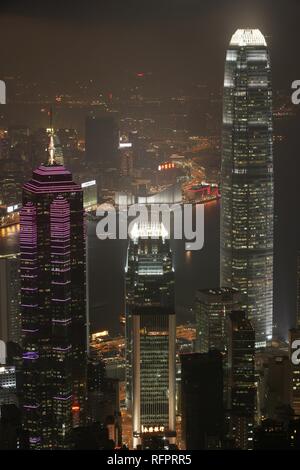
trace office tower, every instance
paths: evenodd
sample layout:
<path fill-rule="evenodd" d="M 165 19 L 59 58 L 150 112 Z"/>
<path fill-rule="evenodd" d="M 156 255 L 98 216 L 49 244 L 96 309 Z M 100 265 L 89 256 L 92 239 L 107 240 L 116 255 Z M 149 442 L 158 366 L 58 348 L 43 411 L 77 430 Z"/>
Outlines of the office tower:
<path fill-rule="evenodd" d="M 134 447 L 151 435 L 158 435 L 172 439 L 176 436 L 175 431 L 175 360 L 176 356 L 175 345 L 175 333 L 176 327 L 174 310 L 157 306 L 147 306 L 145 307 L 138 307 L 133 312 L 133 436 Z"/>
<path fill-rule="evenodd" d="M 174 312 L 174 276 L 172 260 L 172 255 L 164 227 L 159 225 L 155 225 L 147 227 L 141 227 L 135 224 L 131 232 L 131 238 L 128 245 L 126 266 L 125 268 L 126 286 L 125 325 L 126 347 L 126 403 L 127 409 L 131 410 L 132 402 L 132 322 L 132 314 L 136 305 L 160 305 L 164 307 L 170 307 Z M 141 238 L 142 233 L 145 235 L 149 233 L 158 236 L 157 240 L 151 238 L 145 239 Z"/>
<path fill-rule="evenodd" d="M 115 442 L 109 438 L 109 430 L 106 424 L 98 423 L 92 423 L 91 425 L 83 427 L 74 428 L 72 434 L 72 441 L 74 450 L 109 450 L 113 451 L 115 448 Z"/>
<path fill-rule="evenodd" d="M 28 144 L 28 139 L 30 134 L 30 130 L 28 127 L 22 126 L 10 126 L 8 129 L 8 133 L 11 147 L 15 147 L 19 145 L 24 145 Z"/>
<path fill-rule="evenodd" d="M 10 254 L 8 255 L 0 255 L 0 339 L 6 342 L 14 342 L 20 344 L 21 336 L 21 321 L 20 298 L 20 283 L 19 262 L 20 264 L 19 254 Z"/>
<path fill-rule="evenodd" d="M 16 172 L 10 171 L 5 171 L 5 173 L 3 172 L 0 177 L 0 203 L 9 207 L 19 203 L 20 199 L 20 190 L 21 186 L 19 185 L 18 176 Z"/>
<path fill-rule="evenodd" d="M 102 413 L 102 403 L 104 394 L 105 378 L 105 366 L 104 362 L 96 357 L 90 357 L 88 360 L 87 372 L 88 370 L 87 379 L 88 401 L 88 413 L 87 411 L 88 418 L 88 422 L 94 422 L 101 421 Z"/>
<path fill-rule="evenodd" d="M 110 168 L 118 168 L 119 166 L 118 158 L 119 134 L 117 126 L 114 117 L 110 116 L 96 117 L 92 116 L 86 118 L 85 135 L 86 161 L 91 164 L 95 164 L 107 169 Z"/>
<path fill-rule="evenodd" d="M 95 211 L 97 208 L 97 201 L 98 203 L 97 194 L 97 187 L 96 180 L 88 180 L 90 181 L 85 181 L 81 183 L 81 185 L 83 192 L 83 204 L 85 211 L 89 212 L 90 211 Z"/>
<path fill-rule="evenodd" d="M 105 377 L 104 386 L 104 392 L 103 401 L 101 406 L 102 410 L 102 421 L 106 426 L 108 430 L 109 435 L 109 439 L 113 440 L 116 446 L 122 446 L 122 419 L 120 409 L 120 382 L 118 378 L 113 378 Z"/>
<path fill-rule="evenodd" d="M 281 407 L 289 407 L 290 403 L 291 364 L 289 358 L 286 352 L 277 351 L 273 348 L 268 351 L 268 348 L 262 350 L 255 355 L 255 369 L 257 380 L 257 413 L 259 420 L 267 418 L 270 419 L 275 419 Z"/>
<path fill-rule="evenodd" d="M 134 225 L 131 232 L 131 239 L 129 243 L 126 278 L 126 309 L 127 399 L 129 409 L 133 398 L 133 426 L 134 448 L 145 440 L 153 436 L 170 438 L 170 443 L 175 435 L 175 362 L 176 356 L 175 347 L 176 325 L 174 303 L 174 275 L 171 252 L 169 242 L 166 238 L 167 232 L 161 223 L 156 224 Z"/>
<path fill-rule="evenodd" d="M 245 297 L 243 308 L 252 322 L 256 333 L 256 347 L 264 347 L 272 335 L 273 293 L 273 162 L 272 139 L 272 94 L 270 60 L 265 38 L 258 29 L 240 29 L 232 36 L 226 56 L 223 104 L 223 140 L 221 182 L 222 199 L 221 204 L 221 259 L 220 269 L 221 285 L 238 288 Z"/>
<path fill-rule="evenodd" d="M 223 432 L 224 417 L 223 396 L 223 375 L 222 356 L 220 352 L 216 351 L 211 351 L 207 353 L 193 353 L 181 355 L 181 403 L 182 425 L 182 438 L 185 444 L 186 450 L 209 449 L 216 449 L 221 447 Z"/>
<path fill-rule="evenodd" d="M 298 417 L 300 417 L 300 364 L 294 364 L 292 358 L 292 354 L 298 350 L 300 345 L 296 345 L 295 349 L 294 341 L 300 340 L 300 329 L 293 329 L 289 331 L 289 353 L 291 364 L 291 379 L 290 383 L 291 401 L 291 406 Z M 297 355 L 300 356 L 300 354 Z"/>
<path fill-rule="evenodd" d="M 63 167 L 55 164 L 53 148 L 50 148 L 50 158 L 48 163 L 42 165 L 33 171 L 32 179 L 23 186 L 23 206 L 20 217 L 21 282 L 21 301 L 23 344 L 23 411 L 24 429 L 29 432 L 30 448 L 35 449 L 68 448 L 72 426 L 80 425 L 84 422 L 86 390 L 86 334 L 85 301 L 85 237 L 82 188 L 73 182 L 71 173 Z"/>
<path fill-rule="evenodd" d="M 233 442 L 235 448 L 244 449 L 244 450 L 253 448 L 253 432 L 255 405 L 255 395 L 256 391 L 255 386 L 254 360 L 255 346 L 255 333 L 250 321 L 246 317 L 245 311 L 236 311 L 229 314 L 228 349 L 228 401 L 229 423 L 229 435 Z"/>
<path fill-rule="evenodd" d="M 16 370 L 15 366 L 3 365 L 0 364 L 0 405 L 7 404 L 13 404 L 18 405 L 17 393 L 16 376 Z"/>
<path fill-rule="evenodd" d="M 120 164 L 120 169 L 121 175 L 125 177 L 129 177 L 133 176 L 134 160 L 134 156 L 132 148 L 132 143 L 128 142 L 120 142 L 119 146 Z"/>
<path fill-rule="evenodd" d="M 5 130 L 6 131 L 2 131 L 0 135 L 0 160 L 5 160 L 8 158 L 10 145 L 10 140 L 8 136 L 8 132 Z"/>
<path fill-rule="evenodd" d="M 224 287 L 226 288 L 221 288 L 198 290 L 196 294 L 195 308 L 196 324 L 196 351 L 203 353 L 213 349 L 219 350 L 221 352 L 225 352 L 227 348 L 227 317 L 230 312 L 239 308 L 241 297 L 237 289 Z"/>

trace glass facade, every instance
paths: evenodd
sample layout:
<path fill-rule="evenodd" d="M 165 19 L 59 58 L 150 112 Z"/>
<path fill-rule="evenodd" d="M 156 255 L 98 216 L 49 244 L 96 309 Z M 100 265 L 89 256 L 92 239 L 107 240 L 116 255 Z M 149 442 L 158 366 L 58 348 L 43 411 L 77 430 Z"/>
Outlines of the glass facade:
<path fill-rule="evenodd" d="M 198 290 L 196 294 L 195 310 L 196 324 L 196 352 L 205 353 L 211 350 L 217 350 L 224 353 L 227 349 L 227 336 L 226 332 L 227 324 L 227 317 L 230 312 L 238 309 L 241 303 L 241 297 L 237 289 L 225 288 L 219 288 L 215 289 Z"/>
<path fill-rule="evenodd" d="M 14 404 L 18 406 L 17 392 L 16 385 L 16 371 L 15 366 L 10 366 L 0 365 L 0 405 L 7 404 Z"/>
<path fill-rule="evenodd" d="M 223 107 L 223 140 L 221 186 L 222 197 L 221 206 L 221 265 L 220 269 L 221 285 L 238 288 L 245 297 L 245 303 L 243 307 L 252 321 L 256 334 L 256 346 L 266 346 L 266 341 L 272 338 L 273 304 L 273 163 L 272 136 L 272 96 L 270 60 L 265 39 L 259 30 L 237 30 L 231 40 L 226 56 Z"/>
<path fill-rule="evenodd" d="M 23 419 L 24 427 L 29 433 L 30 448 L 34 449 L 69 448 L 72 427 L 83 424 L 86 395 L 86 329 L 85 306 L 85 237 L 82 188 L 73 182 L 71 173 L 61 166 L 48 164 L 41 166 L 33 172 L 33 178 L 23 187 L 23 206 L 20 217 L 21 285 L 22 334 L 23 350 Z"/>
<path fill-rule="evenodd" d="M 165 237 L 165 229 L 159 223 L 157 227 L 133 227 L 132 238 L 129 243 L 126 276 L 126 362 L 127 402 L 129 409 L 132 405 L 134 446 L 141 443 L 142 439 L 154 433 L 161 436 L 175 432 L 175 359 L 176 327 L 174 301 L 174 273 L 169 242 Z"/>
<path fill-rule="evenodd" d="M 233 440 L 235 448 L 246 450 L 251 450 L 253 447 L 253 434 L 256 390 L 255 381 L 254 359 L 255 349 L 255 333 L 250 321 L 246 317 L 245 311 L 234 311 L 229 315 L 228 356 L 227 360 L 228 362 L 227 368 L 228 372 L 227 382 L 228 384 L 227 407 L 229 414 L 229 437 Z"/>

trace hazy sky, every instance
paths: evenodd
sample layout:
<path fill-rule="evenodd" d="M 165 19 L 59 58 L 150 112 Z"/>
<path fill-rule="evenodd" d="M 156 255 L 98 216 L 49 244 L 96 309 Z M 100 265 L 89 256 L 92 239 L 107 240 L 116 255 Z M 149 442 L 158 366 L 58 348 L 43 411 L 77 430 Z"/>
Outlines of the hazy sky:
<path fill-rule="evenodd" d="M 119 72 L 126 70 L 148 70 L 161 75 L 162 79 L 203 80 L 218 84 L 222 81 L 225 49 L 232 34 L 238 27 L 259 27 L 266 36 L 271 47 L 275 86 L 289 86 L 290 82 L 298 77 L 300 67 L 297 50 L 300 39 L 298 21 L 300 10 L 299 0 L 275 1 L 271 0 L 90 0 L 86 2 L 73 0 L 27 1 L 2 0 L 0 8 L 0 51 L 1 57 L 0 74 L 22 73 L 41 81 L 51 76 L 55 79 L 60 78 L 63 83 L 78 77 L 102 77 L 104 82 L 117 80 Z"/>

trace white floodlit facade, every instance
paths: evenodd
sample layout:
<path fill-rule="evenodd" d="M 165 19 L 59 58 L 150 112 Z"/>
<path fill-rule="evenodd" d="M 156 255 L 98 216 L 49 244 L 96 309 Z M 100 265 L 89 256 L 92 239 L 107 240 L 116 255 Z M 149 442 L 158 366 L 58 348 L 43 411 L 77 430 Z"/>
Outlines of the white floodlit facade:
<path fill-rule="evenodd" d="M 246 310 L 256 332 L 256 346 L 264 346 L 272 336 L 273 306 L 273 215 L 274 211 L 273 194 L 272 101 L 271 73 L 269 56 L 265 38 L 259 30 L 242 29 L 236 31 L 231 40 L 226 56 L 224 83 L 223 114 L 223 139 L 221 184 L 222 188 L 221 217 L 221 262 L 220 269 L 221 285 L 238 288 L 245 298 L 243 307 Z"/>

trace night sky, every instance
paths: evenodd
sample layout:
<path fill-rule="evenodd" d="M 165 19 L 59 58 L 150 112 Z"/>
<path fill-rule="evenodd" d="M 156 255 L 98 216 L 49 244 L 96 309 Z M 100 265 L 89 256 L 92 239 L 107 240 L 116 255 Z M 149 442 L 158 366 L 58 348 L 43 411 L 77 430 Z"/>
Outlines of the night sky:
<path fill-rule="evenodd" d="M 162 88 L 183 87 L 191 83 L 206 82 L 216 91 L 222 90 L 225 51 L 231 36 L 237 28 L 249 27 L 261 29 L 270 47 L 273 75 L 273 86 L 275 90 L 281 88 L 289 97 L 292 81 L 300 78 L 300 58 L 299 54 L 300 34 L 300 0 L 148 0 L 100 0 L 78 1 L 74 0 L 30 1 L 2 0 L 0 8 L 0 75 L 19 75 L 28 80 L 44 83 L 50 80 L 58 81 L 64 88 L 78 79 L 97 79 L 102 86 L 121 87 L 127 84 L 120 82 L 123 72 L 150 71 L 159 78 Z M 275 245 L 275 288 L 276 316 L 284 330 L 292 324 L 295 313 L 296 249 L 299 244 L 299 209 L 300 137 L 299 132 L 300 112 L 288 131 L 288 142 L 276 149 L 274 154 L 276 187 L 275 194 L 276 222 Z"/>
<path fill-rule="evenodd" d="M 218 87 L 222 80 L 225 49 L 232 34 L 237 27 L 259 27 L 267 37 L 271 47 L 275 87 L 287 87 L 297 75 L 299 68 L 297 49 L 300 38 L 298 24 L 300 5 L 298 0 L 277 1 L 269 0 L 91 0 L 85 2 L 76 0 L 28 1 L 1 0 L 0 41 L 1 68 L 4 73 L 20 72 L 36 79 L 45 79 L 50 76 L 67 83 L 75 77 L 97 76 L 105 83 L 117 80 L 119 71 L 125 68 L 132 70 L 150 70 L 161 75 L 162 79 L 167 81 L 191 79 L 208 81 Z"/>

